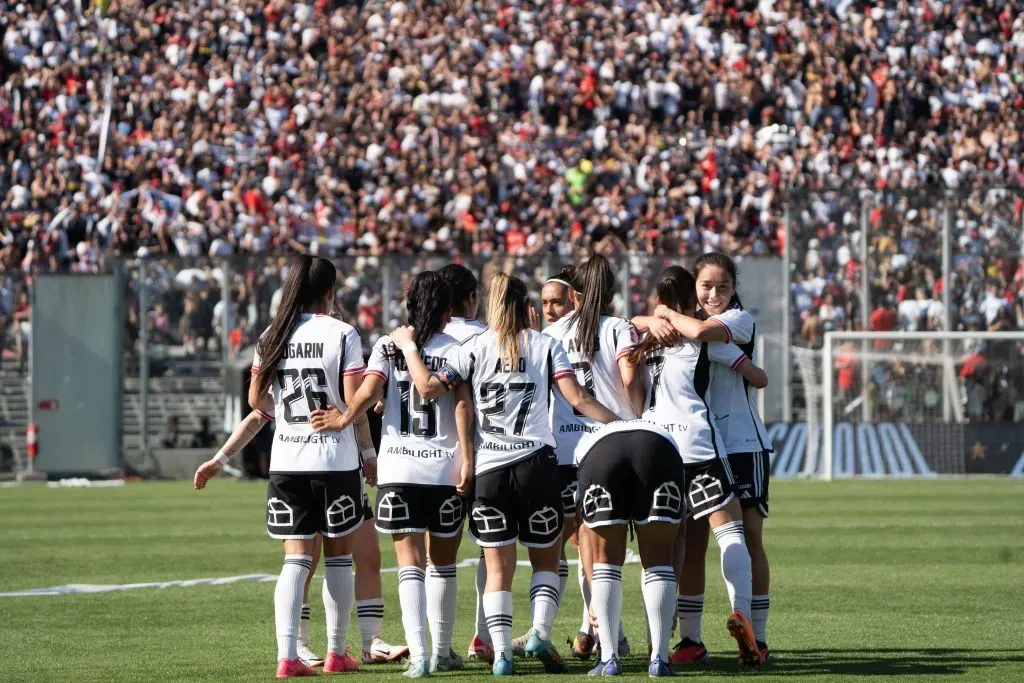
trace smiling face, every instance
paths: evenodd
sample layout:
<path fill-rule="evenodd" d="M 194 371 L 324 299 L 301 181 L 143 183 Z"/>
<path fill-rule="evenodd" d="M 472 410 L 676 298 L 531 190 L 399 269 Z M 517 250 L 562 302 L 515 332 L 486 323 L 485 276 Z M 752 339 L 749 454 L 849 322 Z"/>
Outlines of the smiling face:
<path fill-rule="evenodd" d="M 714 265 L 706 265 L 697 273 L 696 285 L 698 304 L 708 316 L 719 315 L 727 309 L 735 291 L 735 281 L 724 268 Z"/>

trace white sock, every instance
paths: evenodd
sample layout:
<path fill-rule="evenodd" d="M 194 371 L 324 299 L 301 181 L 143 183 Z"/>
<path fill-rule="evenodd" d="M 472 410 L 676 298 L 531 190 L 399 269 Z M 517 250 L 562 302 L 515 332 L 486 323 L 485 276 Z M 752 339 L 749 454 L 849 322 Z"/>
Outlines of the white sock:
<path fill-rule="evenodd" d="M 426 655 L 426 637 L 425 620 L 426 606 L 425 577 L 424 570 L 416 566 L 399 567 L 399 580 L 398 589 L 403 623 L 409 654 L 411 660 L 422 660 Z"/>
<path fill-rule="evenodd" d="M 476 606 L 477 610 L 476 617 L 475 633 L 483 641 L 490 643 L 491 639 L 489 632 L 486 613 L 484 609 L 482 596 L 485 592 L 487 573 L 483 549 L 481 548 L 480 556 L 475 577 L 476 585 Z"/>
<path fill-rule="evenodd" d="M 482 602 L 486 616 L 486 620 L 496 659 L 503 657 L 511 661 L 513 657 L 511 649 L 512 631 L 512 593 L 507 591 L 483 593 Z"/>
<path fill-rule="evenodd" d="M 722 574 L 726 584 L 733 611 L 738 611 L 749 618 L 752 592 L 752 580 L 751 561 L 745 541 L 742 521 L 733 521 L 717 527 L 713 531 L 720 548 Z"/>
<path fill-rule="evenodd" d="M 304 602 L 301 606 L 300 617 L 297 636 L 297 642 L 299 646 L 304 646 L 308 645 L 308 632 L 311 612 L 309 604 Z"/>
<path fill-rule="evenodd" d="M 582 615 L 579 631 L 580 632 L 593 636 L 593 628 L 590 622 L 588 606 L 589 607 L 591 600 L 591 588 L 586 577 L 582 561 L 578 565 L 577 578 L 583 602 Z"/>
<path fill-rule="evenodd" d="M 372 646 L 373 640 L 379 636 L 384 615 L 384 602 L 382 597 L 356 601 L 357 622 L 360 630 L 363 651 L 369 651 Z"/>
<path fill-rule="evenodd" d="M 558 573 L 559 581 L 559 604 L 564 596 L 569 576 L 569 565 L 567 560 L 560 560 Z"/>
<path fill-rule="evenodd" d="M 559 600 L 559 576 L 553 572 L 540 571 L 533 574 L 531 578 L 531 609 L 533 625 L 533 629 L 541 640 L 550 640 L 552 627 L 558 612 Z"/>
<path fill-rule="evenodd" d="M 754 595 L 751 599 L 751 619 L 756 639 L 762 643 L 766 642 L 766 624 L 768 619 L 770 603 L 769 595 Z"/>
<path fill-rule="evenodd" d="M 342 556 L 326 557 L 324 561 L 325 573 L 322 595 L 326 613 L 328 651 L 341 655 L 344 651 L 354 598 L 354 579 L 351 554 Z"/>
<path fill-rule="evenodd" d="M 695 643 L 702 643 L 702 614 L 704 602 L 704 594 L 697 595 L 677 595 L 677 615 L 680 637 L 688 638 Z"/>
<path fill-rule="evenodd" d="M 300 554 L 286 554 L 281 571 L 276 584 L 274 597 L 275 611 L 275 625 L 278 648 L 278 659 L 293 660 L 297 658 L 297 639 L 302 603 L 303 586 L 312 566 L 312 557 Z"/>
<path fill-rule="evenodd" d="M 451 650 L 453 629 L 456 610 L 457 588 L 457 572 L 455 564 L 441 566 L 429 565 L 427 571 L 426 586 L 427 608 L 427 619 L 430 630 L 434 655 L 447 657 Z"/>
<path fill-rule="evenodd" d="M 652 646 L 651 661 L 658 655 L 663 661 L 668 662 L 668 652 L 672 618 L 675 607 L 676 582 L 673 568 L 669 566 L 656 566 L 644 569 L 644 581 L 642 590 L 644 599 Z"/>
<path fill-rule="evenodd" d="M 598 637 L 600 642 L 602 661 L 609 661 L 613 655 L 618 656 L 618 631 L 622 608 L 622 566 L 599 563 L 593 563 L 593 581 L 591 587 L 591 604 L 598 621 Z"/>

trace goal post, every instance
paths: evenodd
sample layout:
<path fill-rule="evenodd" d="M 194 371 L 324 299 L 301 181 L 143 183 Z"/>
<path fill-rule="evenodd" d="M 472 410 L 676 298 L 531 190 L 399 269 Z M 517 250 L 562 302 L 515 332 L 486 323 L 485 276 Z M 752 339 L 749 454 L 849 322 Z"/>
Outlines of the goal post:
<path fill-rule="evenodd" d="M 937 474 L 1019 473 L 1024 467 L 1024 332 L 826 332 L 821 350 L 793 349 L 803 382 L 806 402 L 807 446 L 803 474 L 828 479 L 859 476 L 933 476 Z"/>

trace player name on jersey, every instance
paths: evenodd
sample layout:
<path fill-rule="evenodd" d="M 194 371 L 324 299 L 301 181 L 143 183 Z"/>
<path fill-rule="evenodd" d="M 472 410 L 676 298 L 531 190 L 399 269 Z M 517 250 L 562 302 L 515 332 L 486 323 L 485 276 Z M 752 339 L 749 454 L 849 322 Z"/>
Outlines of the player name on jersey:
<path fill-rule="evenodd" d="M 436 372 L 444 366 L 445 362 L 445 358 L 436 356 L 424 355 L 420 354 L 424 363 L 431 372 Z M 408 372 L 407 362 L 404 356 L 401 352 L 396 352 L 393 362 L 396 370 L 403 372 Z"/>
<path fill-rule="evenodd" d="M 292 358 L 297 359 L 320 359 L 324 358 L 324 343 L 316 342 L 301 342 L 299 343 L 288 343 L 285 348 L 283 358 L 288 359 Z"/>

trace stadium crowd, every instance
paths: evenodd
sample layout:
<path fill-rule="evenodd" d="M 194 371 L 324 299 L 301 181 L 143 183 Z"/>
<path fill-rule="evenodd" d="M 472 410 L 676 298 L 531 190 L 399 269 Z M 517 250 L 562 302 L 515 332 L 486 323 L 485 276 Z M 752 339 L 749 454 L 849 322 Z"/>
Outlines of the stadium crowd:
<path fill-rule="evenodd" d="M 796 332 L 813 345 L 828 328 L 857 327 L 862 206 L 870 226 L 872 328 L 937 329 L 941 320 L 941 228 L 949 201 L 955 265 L 953 325 L 969 329 L 1017 329 L 1024 320 L 1024 270 L 1019 269 L 1024 112 L 1024 13 L 1016 3 L 995 1 L 713 0 L 570 2 L 457 2 L 222 0 L 105 1 L 104 14 L 67 1 L 0 3 L 0 269 L 27 275 L 46 270 L 95 271 L 107 256 L 160 257 L 169 272 L 180 269 L 176 258 L 249 257 L 234 288 L 232 327 L 250 337 L 269 315 L 277 255 L 288 249 L 355 258 L 345 295 L 364 330 L 386 327 L 379 258 L 396 253 L 410 260 L 459 254 L 485 261 L 497 255 L 570 259 L 576 250 L 594 248 L 608 255 L 693 257 L 713 248 L 738 256 L 774 255 L 785 247 L 784 210 L 791 208 Z M 165 277 L 170 321 L 148 323 L 186 347 L 221 323 L 207 318 L 220 294 L 210 267 L 204 267 L 182 287 L 178 276 Z M 20 279 L 8 277 L 3 313 L 12 321 Z M 649 291 L 649 275 L 635 268 L 636 291 Z M 107 70 L 113 74 L 106 128 Z"/>

